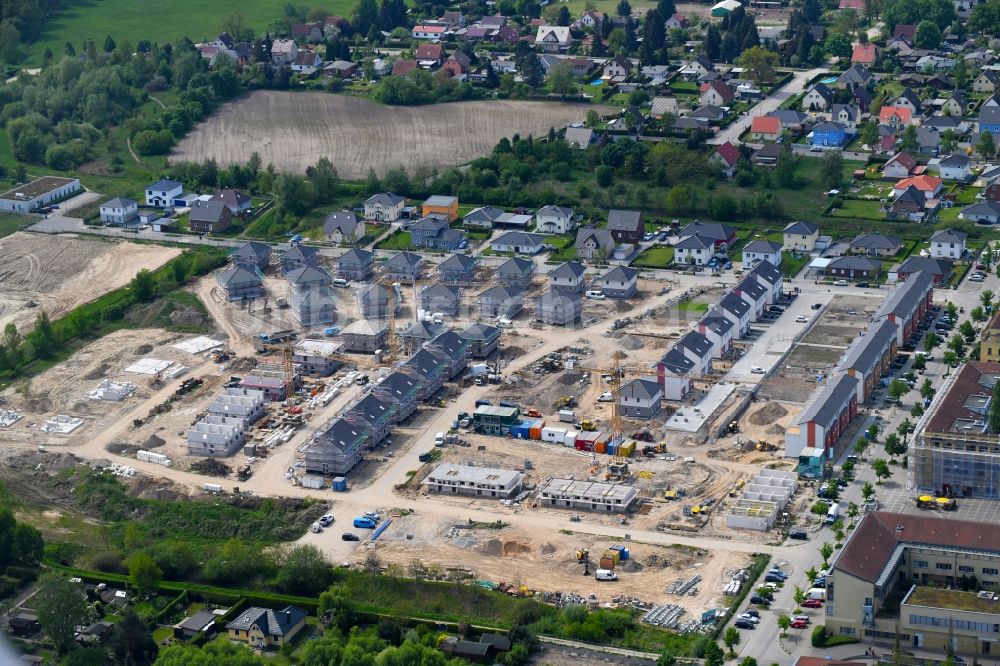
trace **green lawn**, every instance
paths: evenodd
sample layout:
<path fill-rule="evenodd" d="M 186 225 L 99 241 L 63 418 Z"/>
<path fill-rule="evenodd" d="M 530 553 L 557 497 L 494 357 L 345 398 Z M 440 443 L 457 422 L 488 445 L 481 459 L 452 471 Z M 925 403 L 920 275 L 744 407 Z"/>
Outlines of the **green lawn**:
<path fill-rule="evenodd" d="M 378 249 L 389 250 L 410 250 L 412 241 L 410 232 L 398 231 L 380 241 L 374 246 Z"/>
<path fill-rule="evenodd" d="M 841 207 L 831 212 L 832 217 L 855 218 L 859 218 L 876 220 L 885 219 L 884 215 L 880 210 L 880 202 L 872 200 L 863 200 L 845 199 Z"/>
<path fill-rule="evenodd" d="M 794 277 L 800 272 L 802 268 L 810 259 L 809 255 L 803 254 L 797 257 L 789 253 L 782 253 L 781 269 L 784 277 Z"/>
<path fill-rule="evenodd" d="M 632 265 L 639 268 L 665 268 L 673 263 L 674 255 L 674 250 L 672 247 L 659 245 L 650 247 L 644 250 L 637 258 Z"/>
<path fill-rule="evenodd" d="M 701 302 L 696 302 L 689 300 L 683 300 L 678 303 L 678 309 L 682 311 L 699 312 L 704 312 L 708 310 L 709 304 Z"/>
<path fill-rule="evenodd" d="M 0 214 L 0 238 L 9 235 L 38 221 L 37 217 L 4 212 Z"/>
<path fill-rule="evenodd" d="M 94 38 L 100 50 L 106 36 L 110 35 L 118 42 L 128 39 L 134 46 L 140 39 L 148 39 L 163 45 L 187 36 L 196 43 L 213 39 L 222 31 L 222 24 L 231 13 L 238 12 L 243 15 L 244 22 L 258 33 L 263 33 L 270 22 L 282 16 L 285 0 L 244 0 L 238 3 L 218 2 L 200 2 L 196 0 L 175 0 L 171 2 L 138 2 L 134 0 L 94 0 L 84 3 L 77 3 L 57 13 L 54 19 L 48 22 L 25 65 L 37 67 L 47 46 L 58 58 L 66 41 L 70 41 L 80 53 L 85 39 Z M 332 0 L 323 4 L 323 8 L 332 14 L 347 16 L 355 3 L 351 0 Z"/>

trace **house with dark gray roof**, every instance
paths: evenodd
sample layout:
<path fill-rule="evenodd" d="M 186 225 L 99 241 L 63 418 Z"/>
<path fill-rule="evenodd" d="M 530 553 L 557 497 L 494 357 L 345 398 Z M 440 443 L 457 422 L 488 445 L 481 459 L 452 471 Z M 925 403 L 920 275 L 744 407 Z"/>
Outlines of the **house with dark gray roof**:
<path fill-rule="evenodd" d="M 376 383 L 372 390 L 373 395 L 382 402 L 394 403 L 396 407 L 394 418 L 395 423 L 403 422 L 416 411 L 419 399 L 420 389 L 420 380 L 413 375 L 398 371 L 394 371 Z"/>
<path fill-rule="evenodd" d="M 783 231 L 783 249 L 805 252 L 810 252 L 814 250 L 818 237 L 819 229 L 818 225 L 801 221 L 797 221 L 787 224 Z"/>
<path fill-rule="evenodd" d="M 758 281 L 755 277 L 746 274 L 741 281 L 732 291 L 739 295 L 750 307 L 750 315 L 751 321 L 755 321 L 759 319 L 763 313 L 767 301 L 768 291 Z"/>
<path fill-rule="evenodd" d="M 420 277 L 423 260 L 419 255 L 408 251 L 404 251 L 397 254 L 388 260 L 384 265 L 384 269 L 386 278 L 393 281 L 407 282 L 411 283 Z"/>
<path fill-rule="evenodd" d="M 676 348 L 680 349 L 688 358 L 694 362 L 694 376 L 698 378 L 711 373 L 713 353 L 712 342 L 705 336 L 696 330 L 690 330 L 676 342 Z"/>
<path fill-rule="evenodd" d="M 895 272 L 897 281 L 905 281 L 909 276 L 919 272 L 924 272 L 931 275 L 935 284 L 940 284 L 949 278 L 953 272 L 953 265 L 950 259 L 925 256 L 914 254 L 909 257 L 896 268 Z"/>
<path fill-rule="evenodd" d="M 359 221 L 355 213 L 348 211 L 337 211 L 329 214 L 324 221 L 323 230 L 324 240 L 340 244 L 351 244 L 360 241 L 365 235 L 365 227 L 363 222 Z"/>
<path fill-rule="evenodd" d="M 258 649 L 274 646 L 281 646 L 291 641 L 297 633 L 305 627 L 308 612 L 294 606 L 288 606 L 279 611 L 258 607 L 252 607 L 243 611 L 231 622 L 226 627 L 229 639 L 247 644 Z"/>
<path fill-rule="evenodd" d="M 441 333 L 444 328 L 444 325 L 437 325 L 427 321 L 410 322 L 406 329 L 398 333 L 397 337 L 403 341 L 403 345 L 407 353 L 411 354 Z"/>
<path fill-rule="evenodd" d="M 870 280 L 877 277 L 881 265 L 880 261 L 859 256 L 842 256 L 831 261 L 825 268 L 825 275 L 840 279 L 861 280 Z"/>
<path fill-rule="evenodd" d="M 663 398 L 663 387 L 653 378 L 636 378 L 621 386 L 618 393 L 618 398 L 622 417 L 646 420 L 654 418 L 661 412 L 661 402 Z"/>
<path fill-rule="evenodd" d="M 902 239 L 894 236 L 887 236 L 877 233 L 863 233 L 854 238 L 848 247 L 851 253 L 877 257 L 882 257 L 893 256 L 899 252 L 903 244 Z"/>
<path fill-rule="evenodd" d="M 766 260 L 770 262 L 774 265 L 780 266 L 782 258 L 782 244 L 765 239 L 758 239 L 750 242 L 745 245 L 742 250 L 742 263 L 745 269 L 761 261 Z"/>
<path fill-rule="evenodd" d="M 774 265 L 769 261 L 765 260 L 760 262 L 749 271 L 748 275 L 753 277 L 767 291 L 766 304 L 770 305 L 775 304 L 778 299 L 782 294 L 784 277 L 779 267 Z"/>
<path fill-rule="evenodd" d="M 485 206 L 474 209 L 464 216 L 463 221 L 464 226 L 485 229 L 492 229 L 495 222 L 506 212 L 500 208 L 492 206 Z"/>
<path fill-rule="evenodd" d="M 446 358 L 448 363 L 448 373 L 445 379 L 450 379 L 464 372 L 471 357 L 472 343 L 453 330 L 444 330 L 427 345 L 428 350 L 437 352 Z"/>
<path fill-rule="evenodd" d="M 482 323 L 475 323 L 462 330 L 459 334 L 462 338 L 470 343 L 471 356 L 474 358 L 487 358 L 498 348 L 501 335 L 501 331 L 499 328 Z"/>
<path fill-rule="evenodd" d="M 263 272 L 268 266 L 272 252 L 271 246 L 267 244 L 254 241 L 249 241 L 238 248 L 230 255 L 230 259 L 237 265 L 251 266 Z"/>
<path fill-rule="evenodd" d="M 365 425 L 356 425 L 339 416 L 327 423 L 314 434 L 312 439 L 303 450 L 303 459 L 306 471 L 329 475 L 346 475 L 359 463 L 371 445 L 371 429 Z"/>
<path fill-rule="evenodd" d="M 656 364 L 657 374 L 657 381 L 663 388 L 663 397 L 668 400 L 681 401 L 693 390 L 693 381 L 695 374 L 695 363 L 685 355 L 676 345 L 668 350 Z"/>
<path fill-rule="evenodd" d="M 506 286 L 515 286 L 524 288 L 529 287 L 535 274 L 536 266 L 532 261 L 518 257 L 512 257 L 500 265 L 496 271 L 496 278 L 499 284 Z"/>
<path fill-rule="evenodd" d="M 232 214 L 224 204 L 218 201 L 211 200 L 206 202 L 197 201 L 191 206 L 189 216 L 189 228 L 192 233 L 218 233 L 229 228 L 231 222 Z"/>
<path fill-rule="evenodd" d="M 431 284 L 422 288 L 418 295 L 419 308 L 430 313 L 441 313 L 450 317 L 457 316 L 460 308 L 461 300 L 460 289 L 456 286 L 441 284 Z"/>
<path fill-rule="evenodd" d="M 714 254 L 714 241 L 710 238 L 705 237 L 695 234 L 683 236 L 673 245 L 674 251 L 674 263 L 680 265 L 705 265 Z"/>
<path fill-rule="evenodd" d="M 508 231 L 490 242 L 491 249 L 495 252 L 499 252 L 529 255 L 536 255 L 544 249 L 544 237 L 539 234 L 519 231 Z"/>
<path fill-rule="evenodd" d="M 426 347 L 417 351 L 406 361 L 402 365 L 401 369 L 406 372 L 414 374 L 421 380 L 420 389 L 421 401 L 436 393 L 450 376 L 450 363 L 448 358 L 438 350 Z"/>
<path fill-rule="evenodd" d="M 128 226 L 139 218 L 137 201 L 128 198 L 116 197 L 100 204 L 99 209 L 99 214 L 101 221 L 111 225 Z"/>
<path fill-rule="evenodd" d="M 803 409 L 785 430 L 785 457 L 796 458 L 808 447 L 823 450 L 825 457 L 832 459 L 834 449 L 841 436 L 846 432 L 850 424 L 858 414 L 858 379 L 850 374 L 838 374 L 814 390 Z"/>
<path fill-rule="evenodd" d="M 548 273 L 550 287 L 555 290 L 566 292 L 577 293 L 583 292 L 586 288 L 586 268 L 578 262 L 573 261 L 571 262 L 566 262 L 555 268 Z"/>
<path fill-rule="evenodd" d="M 855 339 L 838 362 L 836 372 L 850 375 L 858 380 L 856 387 L 857 402 L 862 403 L 869 399 L 882 376 L 889 370 L 898 350 L 897 337 L 898 324 L 888 320 L 883 320 L 870 326 L 863 334 Z"/>
<path fill-rule="evenodd" d="M 411 246 L 415 248 L 424 248 L 437 250 L 450 251 L 457 249 L 465 238 L 465 232 L 459 229 L 453 229 L 449 227 L 449 221 L 445 218 L 432 216 L 422 218 L 412 223 L 408 228 L 411 235 Z"/>
<path fill-rule="evenodd" d="M 548 324 L 561 326 L 570 325 L 579 320 L 582 314 L 582 300 L 579 293 L 551 289 L 537 300 L 535 317 L 536 321 Z"/>
<path fill-rule="evenodd" d="M 936 258 L 945 258 L 954 260 L 961 259 L 964 255 L 966 251 L 966 241 L 968 234 L 962 231 L 949 229 L 942 229 L 935 232 L 930 239 L 931 244 L 930 255 Z"/>
<path fill-rule="evenodd" d="M 438 278 L 443 282 L 450 283 L 467 283 L 474 280 L 477 266 L 477 258 L 462 254 L 453 254 L 436 266 Z"/>
<path fill-rule="evenodd" d="M 358 304 L 360 316 L 364 319 L 386 319 L 389 313 L 390 301 L 395 313 L 398 313 L 399 305 L 394 296 L 384 285 L 376 283 L 363 284 L 357 293 Z"/>
<path fill-rule="evenodd" d="M 289 299 L 289 305 L 303 326 L 312 326 L 332 323 L 335 319 L 335 303 L 331 292 L 332 278 L 324 268 L 317 266 L 306 266 L 289 271 L 287 275 L 291 289 Z"/>
<path fill-rule="evenodd" d="M 934 281 L 931 275 L 919 272 L 912 274 L 903 282 L 897 285 L 876 311 L 875 318 L 884 317 L 898 325 L 898 345 L 903 346 L 932 307 Z"/>
<path fill-rule="evenodd" d="M 398 406 L 392 401 L 381 399 L 370 392 L 345 410 L 344 417 L 348 422 L 358 427 L 367 427 L 371 432 L 371 446 L 376 446 L 386 439 L 391 433 L 392 427 L 397 421 Z"/>
<path fill-rule="evenodd" d="M 317 248 L 296 243 L 279 256 L 279 262 L 283 273 L 287 275 L 290 271 L 307 266 L 314 266 L 318 265 L 319 256 Z"/>
<path fill-rule="evenodd" d="M 607 228 L 616 242 L 637 244 L 641 241 L 645 233 L 645 225 L 642 211 L 636 211 L 612 209 L 609 211 Z"/>
<path fill-rule="evenodd" d="M 599 277 L 598 282 L 604 294 L 610 298 L 629 298 L 635 295 L 637 288 L 638 271 L 626 266 L 615 266 Z"/>
<path fill-rule="evenodd" d="M 730 320 L 716 310 L 708 314 L 697 323 L 694 329 L 708 340 L 712 346 L 711 350 L 712 358 L 720 359 L 726 356 L 732 349 L 734 326 Z"/>
<path fill-rule="evenodd" d="M 982 224 L 995 224 L 1000 223 L 1000 201 L 984 201 L 964 207 L 959 214 L 960 219 Z"/>
<path fill-rule="evenodd" d="M 225 293 L 228 301 L 238 301 L 252 299 L 263 298 L 265 294 L 262 277 L 255 267 L 238 264 L 216 273 L 216 278 Z"/>
<path fill-rule="evenodd" d="M 252 208 L 252 198 L 248 195 L 235 189 L 229 188 L 219 190 L 213 195 L 212 199 L 220 202 L 228 207 L 233 216 L 237 216 L 247 212 Z"/>
<path fill-rule="evenodd" d="M 523 307 L 524 288 L 513 286 L 496 285 L 482 292 L 479 296 L 481 317 L 492 319 L 503 318 L 514 319 Z"/>
<path fill-rule="evenodd" d="M 748 332 L 751 315 L 751 306 L 738 294 L 733 291 L 729 291 L 719 302 L 717 307 L 723 314 L 734 326 L 734 337 L 739 339 L 745 336 Z"/>
<path fill-rule="evenodd" d="M 683 238 L 683 237 L 695 235 L 708 239 L 712 241 L 716 249 L 723 249 L 731 243 L 735 241 L 737 237 L 735 229 L 729 225 L 718 223 L 712 223 L 694 222 L 687 225 L 681 229 L 678 235 Z"/>
<path fill-rule="evenodd" d="M 352 280 L 361 282 L 367 280 L 372 274 L 374 270 L 374 253 L 366 250 L 354 248 L 346 252 L 336 259 L 335 266 L 337 276 L 343 279 Z"/>
<path fill-rule="evenodd" d="M 575 245 L 577 258 L 585 260 L 606 259 L 612 256 L 615 248 L 615 241 L 610 230 L 590 227 L 577 229 L 576 241 Z"/>

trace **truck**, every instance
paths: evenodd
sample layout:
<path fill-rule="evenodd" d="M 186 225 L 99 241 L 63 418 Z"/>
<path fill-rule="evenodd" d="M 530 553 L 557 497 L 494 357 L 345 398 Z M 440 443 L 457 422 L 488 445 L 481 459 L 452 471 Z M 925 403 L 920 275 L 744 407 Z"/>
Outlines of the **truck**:
<path fill-rule="evenodd" d="M 826 590 L 823 588 L 810 588 L 807 593 L 807 598 L 810 599 L 822 601 L 826 602 Z"/>
<path fill-rule="evenodd" d="M 372 518 L 368 516 L 364 516 L 360 517 L 353 518 L 353 525 L 355 528 L 374 529 L 376 526 L 376 521 Z"/>
<path fill-rule="evenodd" d="M 282 330 L 269 333 L 261 333 L 259 336 L 260 341 L 265 344 L 276 344 L 288 341 L 297 338 L 297 332 L 293 330 Z"/>
<path fill-rule="evenodd" d="M 833 503 L 827 511 L 824 521 L 826 525 L 831 525 L 838 519 L 840 510 L 839 503 Z"/>

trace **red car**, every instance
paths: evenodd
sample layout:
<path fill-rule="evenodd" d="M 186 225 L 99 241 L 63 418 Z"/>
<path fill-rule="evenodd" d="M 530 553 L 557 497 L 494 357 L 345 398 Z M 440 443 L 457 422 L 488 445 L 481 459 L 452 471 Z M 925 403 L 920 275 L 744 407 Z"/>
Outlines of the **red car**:
<path fill-rule="evenodd" d="M 796 620 L 791 623 L 790 627 L 794 629 L 803 629 L 807 628 L 807 622 L 800 620 Z"/>
<path fill-rule="evenodd" d="M 802 607 L 809 608 L 822 608 L 822 602 L 817 599 L 806 599 L 801 605 Z"/>
<path fill-rule="evenodd" d="M 986 266 L 983 264 L 977 264 L 976 267 L 977 270 L 986 270 Z"/>

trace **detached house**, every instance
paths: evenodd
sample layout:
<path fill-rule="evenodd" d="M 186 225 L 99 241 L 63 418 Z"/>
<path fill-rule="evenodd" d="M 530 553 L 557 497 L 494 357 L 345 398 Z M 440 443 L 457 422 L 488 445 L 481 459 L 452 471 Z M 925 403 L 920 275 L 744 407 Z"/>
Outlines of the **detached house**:
<path fill-rule="evenodd" d="M 406 198 L 392 193 L 381 193 L 369 197 L 363 204 L 365 221 L 390 223 L 396 221 L 401 217 Z"/>
<path fill-rule="evenodd" d="M 444 47 L 439 43 L 425 44 L 419 44 L 414 55 L 420 65 L 431 69 L 435 69 L 441 65 L 445 58 Z"/>
<path fill-rule="evenodd" d="M 626 266 L 617 266 L 612 268 L 602 275 L 598 280 L 602 290 L 605 295 L 610 298 L 629 298 L 635 295 L 637 287 L 637 281 L 638 273 L 636 270 Z"/>
<path fill-rule="evenodd" d="M 587 227 L 578 230 L 575 245 L 577 258 L 588 260 L 601 260 L 609 258 L 615 249 L 615 243 L 610 230 Z"/>
<path fill-rule="evenodd" d="M 295 269 L 307 266 L 314 266 L 318 265 L 318 250 L 317 248 L 296 243 L 289 249 L 281 254 L 279 258 L 279 262 L 282 268 L 282 272 L 287 275 L 291 271 Z"/>
<path fill-rule="evenodd" d="M 558 291 L 577 293 L 583 292 L 586 287 L 586 281 L 585 277 L 586 269 L 581 263 L 573 261 L 564 263 L 550 271 L 548 275 L 551 289 Z"/>
<path fill-rule="evenodd" d="M 752 241 L 745 245 L 742 251 L 742 262 L 744 267 L 748 267 L 765 260 L 776 266 L 780 266 L 782 259 L 782 244 L 772 241 L 764 239 L 760 239 Z"/>
<path fill-rule="evenodd" d="M 854 44 L 851 60 L 851 65 L 858 64 L 870 67 L 874 65 L 877 57 L 877 52 L 875 44 L 871 43 L 864 44 Z"/>
<path fill-rule="evenodd" d="M 411 283 L 418 279 L 421 274 L 423 260 L 420 255 L 407 251 L 399 253 L 387 261 L 384 265 L 385 276 L 390 280 Z"/>
<path fill-rule="evenodd" d="M 915 187 L 927 199 L 937 198 L 943 184 L 941 178 L 925 175 L 921 175 L 904 179 L 900 181 L 894 186 L 893 195 L 898 197 L 910 187 Z"/>
<path fill-rule="evenodd" d="M 783 249 L 805 252 L 810 252 L 814 250 L 817 242 L 819 229 L 818 225 L 800 221 L 787 224 L 783 231 Z"/>
<path fill-rule="evenodd" d="M 437 272 L 439 280 L 446 283 L 465 283 L 473 281 L 475 277 L 477 262 L 476 258 L 461 254 L 453 254 L 446 259 L 437 266 Z"/>
<path fill-rule="evenodd" d="M 961 219 L 978 223 L 987 224 L 995 224 L 1000 223 L 1000 202 L 994 201 L 985 201 L 979 203 L 973 204 L 963 208 L 959 215 Z"/>
<path fill-rule="evenodd" d="M 212 200 L 207 202 L 195 201 L 189 212 L 189 228 L 194 233 L 218 233 L 229 228 L 232 216 L 227 206 L 218 201 Z"/>
<path fill-rule="evenodd" d="M 372 275 L 374 268 L 374 254 L 369 251 L 361 249 L 351 249 L 336 259 L 335 264 L 337 276 L 343 279 L 358 281 L 365 281 Z"/>
<path fill-rule="evenodd" d="M 942 179 L 948 180 L 967 181 L 972 177 L 971 160 L 968 156 L 960 154 L 954 154 L 947 157 L 942 158 L 939 163 L 939 172 Z"/>
<path fill-rule="evenodd" d="M 833 147 L 841 147 L 845 142 L 847 137 L 845 126 L 837 122 L 825 122 L 815 125 L 812 131 L 812 145 L 816 146 Z"/>
<path fill-rule="evenodd" d="M 235 250 L 230 256 L 230 258 L 234 265 L 242 265 L 255 268 L 263 272 L 268 266 L 272 252 L 271 246 L 266 244 L 254 241 L 248 241 Z"/>
<path fill-rule="evenodd" d="M 536 306 L 535 320 L 546 324 L 563 326 L 572 324 L 578 320 L 582 313 L 582 303 L 581 296 L 577 293 L 571 293 L 564 291 L 550 290 L 538 299 Z"/>
<path fill-rule="evenodd" d="M 912 111 L 907 108 L 888 105 L 880 107 L 879 116 L 879 123 L 890 127 L 897 130 L 900 130 L 910 125 L 912 121 Z"/>
<path fill-rule="evenodd" d="M 535 255 L 543 250 L 544 242 L 544 237 L 540 235 L 527 232 L 515 231 L 511 231 L 503 234 L 492 241 L 490 245 L 493 252 L 507 252 L 517 254 Z"/>
<path fill-rule="evenodd" d="M 861 280 L 871 280 L 877 277 L 880 267 L 880 261 L 857 256 L 843 256 L 835 259 L 825 268 L 826 275 L 840 279 Z"/>
<path fill-rule="evenodd" d="M 436 40 L 441 39 L 444 35 L 446 31 L 446 27 L 441 25 L 415 25 L 411 31 L 411 35 L 413 39 Z"/>
<path fill-rule="evenodd" d="M 564 234 L 572 231 L 575 225 L 573 219 L 574 215 L 572 208 L 548 205 L 541 208 L 535 213 L 536 225 L 536 230 L 541 233 Z"/>
<path fill-rule="evenodd" d="M 530 286 L 535 273 L 535 265 L 532 261 L 518 257 L 512 257 L 498 267 L 495 274 L 497 282 L 504 286 L 515 286 L 525 288 Z"/>
<path fill-rule="evenodd" d="M 477 207 L 464 216 L 463 221 L 463 226 L 484 229 L 492 229 L 495 223 L 503 216 L 505 211 L 500 208 L 492 206 Z"/>
<path fill-rule="evenodd" d="M 298 54 L 298 49 L 294 39 L 276 39 L 272 41 L 271 51 L 272 63 L 275 65 L 288 65 L 295 61 Z"/>
<path fill-rule="evenodd" d="M 538 27 L 534 42 L 536 48 L 546 52 L 556 52 L 565 51 L 569 49 L 573 42 L 569 27 L 543 25 Z"/>
<path fill-rule="evenodd" d="M 705 265 L 714 253 L 714 244 L 711 239 L 695 234 L 681 237 L 674 245 L 674 263 L 682 265 L 690 264 L 697 265 Z"/>
<path fill-rule="evenodd" d="M 167 208 L 175 205 L 175 199 L 179 197 L 183 194 L 183 184 L 177 181 L 166 179 L 162 179 L 148 186 L 145 188 L 146 205 L 159 208 Z"/>
<path fill-rule="evenodd" d="M 645 233 L 645 226 L 642 211 L 619 210 L 613 209 L 609 211 L 607 228 L 617 243 L 640 243 Z"/>
<path fill-rule="evenodd" d="M 501 318 L 514 319 L 523 307 L 524 288 L 518 287 L 497 285 L 486 290 L 479 295 L 481 317 L 494 319 Z"/>
<path fill-rule="evenodd" d="M 618 394 L 620 408 L 623 417 L 645 420 L 654 418 L 661 412 L 661 402 L 663 398 L 663 388 L 655 379 L 638 378 L 628 382 L 621 387 Z"/>
<path fill-rule="evenodd" d="M 741 151 L 734 145 L 727 141 L 717 147 L 710 157 L 710 160 L 720 165 L 723 174 L 728 177 L 732 177 L 735 173 L 739 162 L 742 157 Z"/>
<path fill-rule="evenodd" d="M 447 220 L 439 217 L 424 217 L 410 225 L 411 243 L 412 247 L 448 251 L 456 249 L 465 238 L 464 231 L 457 229 L 451 229 Z"/>
<path fill-rule="evenodd" d="M 715 249 L 721 251 L 727 249 L 730 244 L 735 241 L 737 237 L 735 229 L 728 225 L 717 223 L 710 223 L 694 222 L 685 226 L 678 234 L 682 238 L 691 235 L 697 235 L 712 241 Z"/>
<path fill-rule="evenodd" d="M 833 104 L 830 116 L 832 122 L 838 123 L 846 128 L 846 130 L 853 133 L 857 128 L 857 124 L 860 119 L 861 112 L 858 107 L 848 104 Z"/>
<path fill-rule="evenodd" d="M 931 244 L 930 255 L 935 258 L 962 259 L 966 250 L 966 243 L 967 235 L 965 232 L 948 229 L 943 229 L 934 233 L 931 238 Z"/>
<path fill-rule="evenodd" d="M 110 200 L 100 205 L 99 209 L 99 213 L 101 221 L 111 225 L 124 226 L 128 226 L 138 219 L 138 205 L 135 200 L 117 197 Z"/>
<path fill-rule="evenodd" d="M 905 152 L 899 152 L 889 159 L 882 168 L 882 175 L 887 178 L 900 179 L 908 177 L 913 172 L 917 165 L 917 160 Z"/>
<path fill-rule="evenodd" d="M 903 242 L 901 238 L 874 233 L 866 233 L 858 236 L 850 242 L 849 249 L 851 253 L 877 257 L 890 257 L 896 255 L 903 246 Z"/>
<path fill-rule="evenodd" d="M 833 96 L 833 92 L 829 87 L 822 83 L 818 83 L 807 91 L 802 100 L 802 106 L 803 110 L 814 111 L 825 111 L 828 106 L 832 104 Z"/>
<path fill-rule="evenodd" d="M 755 141 L 776 141 L 781 135 L 782 130 L 779 118 L 772 116 L 754 116 L 751 122 L 750 138 Z"/>
<path fill-rule="evenodd" d="M 702 106 L 713 106 L 724 107 L 729 105 L 735 97 L 735 92 L 729 85 L 719 79 L 702 85 L 699 101 Z"/>
<path fill-rule="evenodd" d="M 972 86 L 973 92 L 991 94 L 996 92 L 1000 92 L 1000 71 L 989 69 L 985 69 L 974 80 Z"/>
<path fill-rule="evenodd" d="M 252 607 L 241 612 L 236 619 L 228 624 L 226 628 L 229 639 L 247 644 L 254 648 L 261 649 L 271 646 L 280 646 L 289 642 L 306 626 L 307 612 L 294 606 L 289 606 L 279 611 L 264 608 Z"/>
<path fill-rule="evenodd" d="M 341 244 L 351 244 L 360 241 L 365 235 L 365 225 L 359 221 L 353 212 L 341 211 L 329 214 L 324 221 L 323 234 L 326 241 Z"/>
<path fill-rule="evenodd" d="M 254 266 L 236 265 L 216 273 L 216 279 L 226 294 L 226 298 L 229 302 L 261 298 L 265 295 L 262 278 L 259 272 Z"/>
<path fill-rule="evenodd" d="M 252 208 L 252 199 L 249 195 L 234 189 L 227 188 L 220 190 L 213 195 L 212 200 L 219 201 L 226 205 L 234 216 L 239 216 L 249 212 Z"/>

